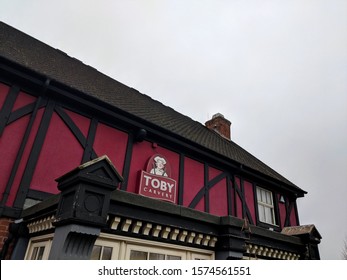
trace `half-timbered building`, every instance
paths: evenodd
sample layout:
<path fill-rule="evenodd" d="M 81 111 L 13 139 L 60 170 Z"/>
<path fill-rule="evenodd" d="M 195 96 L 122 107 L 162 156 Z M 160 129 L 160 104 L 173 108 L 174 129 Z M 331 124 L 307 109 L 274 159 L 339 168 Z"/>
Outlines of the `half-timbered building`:
<path fill-rule="evenodd" d="M 314 225 L 300 225 L 297 201 L 307 193 L 242 148 L 230 139 L 230 122 L 220 114 L 216 114 L 204 125 L 121 83 L 57 49 L 51 47 L 5 24 L 0 22 L 0 224 L 1 259 L 319 259 L 318 245 L 322 239 Z"/>

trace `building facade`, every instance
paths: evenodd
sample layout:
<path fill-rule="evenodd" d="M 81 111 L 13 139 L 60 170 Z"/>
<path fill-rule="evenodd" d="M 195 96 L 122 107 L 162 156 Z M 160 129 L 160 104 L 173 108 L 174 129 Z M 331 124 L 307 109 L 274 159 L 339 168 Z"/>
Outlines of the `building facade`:
<path fill-rule="evenodd" d="M 230 140 L 230 122 L 218 113 L 204 126 L 139 92 L 120 83 L 75 59 L 1 22 L 0 27 L 0 141 L 1 165 L 0 189 L 1 259 L 319 259 L 318 245 L 321 237 L 314 225 L 300 225 L 296 200 L 307 193 Z"/>

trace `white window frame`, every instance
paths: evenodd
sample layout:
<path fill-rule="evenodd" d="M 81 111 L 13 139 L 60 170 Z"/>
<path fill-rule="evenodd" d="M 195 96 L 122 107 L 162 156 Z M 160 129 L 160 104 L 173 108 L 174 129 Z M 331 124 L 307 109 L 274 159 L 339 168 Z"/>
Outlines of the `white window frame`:
<path fill-rule="evenodd" d="M 165 260 L 166 258 L 166 256 L 169 255 L 176 256 L 181 258 L 181 260 L 186 260 L 186 252 L 184 251 L 177 250 L 171 249 L 164 247 L 156 247 L 141 245 L 129 244 L 126 251 L 125 258 L 126 260 L 130 260 L 130 257 L 131 251 L 138 251 L 147 252 L 147 255 L 149 255 L 149 253 L 154 253 L 161 254 L 165 255 Z"/>
<path fill-rule="evenodd" d="M 98 239 L 96 240 L 95 245 L 113 247 L 112 254 L 112 260 L 129 260 L 130 256 L 131 250 L 141 251 L 151 253 L 156 253 L 160 254 L 177 256 L 181 257 L 181 260 L 188 260 L 201 259 L 214 260 L 215 256 L 214 251 L 204 249 L 194 248 L 178 245 L 155 241 L 141 239 L 130 237 L 116 235 L 105 233 L 101 233 Z"/>
<path fill-rule="evenodd" d="M 270 191 L 261 187 L 257 186 L 256 188 L 257 200 L 258 218 L 260 222 L 273 225 L 277 225 L 276 220 L 274 208 L 274 204 L 273 193 Z"/>
<path fill-rule="evenodd" d="M 111 260 L 129 260 L 131 250 L 143 251 L 151 253 L 156 253 L 181 257 L 181 260 L 189 260 L 200 259 L 213 260 L 215 259 L 215 255 L 214 251 L 210 250 L 189 247 L 187 246 L 178 245 L 155 241 L 141 239 L 104 233 L 101 233 L 94 245 L 106 247 L 105 246 L 112 248 Z M 35 249 L 35 248 L 44 247 L 44 251 L 42 256 L 42 260 L 48 260 L 52 244 L 54 233 L 30 238 L 24 260 L 30 260 Z"/>
<path fill-rule="evenodd" d="M 48 260 L 49 255 L 51 248 L 53 238 L 53 234 L 48 234 L 50 235 L 45 235 L 31 238 L 29 242 L 25 256 L 24 260 L 32 260 L 32 258 L 35 248 L 37 248 L 44 247 L 44 251 L 41 259 L 39 260 Z"/>
<path fill-rule="evenodd" d="M 118 242 L 114 240 L 103 239 L 98 238 L 95 242 L 94 246 L 100 246 L 102 247 L 101 256 L 99 257 L 102 257 L 102 253 L 104 248 L 107 247 L 111 247 L 112 249 L 111 260 L 114 260 L 119 258 L 120 246 L 120 242 Z M 101 258 L 100 259 L 101 261 Z"/>

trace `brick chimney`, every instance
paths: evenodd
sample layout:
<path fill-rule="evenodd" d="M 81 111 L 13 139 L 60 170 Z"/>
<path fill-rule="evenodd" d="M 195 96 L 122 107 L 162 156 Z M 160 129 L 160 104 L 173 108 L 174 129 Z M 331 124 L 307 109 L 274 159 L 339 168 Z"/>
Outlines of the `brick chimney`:
<path fill-rule="evenodd" d="M 230 130 L 231 123 L 229 120 L 225 119 L 223 115 L 219 113 L 213 115 L 211 120 L 210 120 L 205 123 L 206 127 L 210 129 L 215 131 L 223 137 L 229 140 L 231 140 L 231 128 Z"/>

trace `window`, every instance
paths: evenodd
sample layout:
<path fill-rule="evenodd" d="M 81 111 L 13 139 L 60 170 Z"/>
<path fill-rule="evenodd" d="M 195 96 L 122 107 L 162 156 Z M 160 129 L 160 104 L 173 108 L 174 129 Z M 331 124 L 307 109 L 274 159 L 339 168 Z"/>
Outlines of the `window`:
<path fill-rule="evenodd" d="M 275 220 L 274 209 L 273 197 L 272 192 L 269 191 L 259 187 L 257 187 L 257 193 L 258 213 L 259 221 L 264 223 L 271 224 L 275 225 L 276 224 Z"/>
<path fill-rule="evenodd" d="M 118 254 L 119 254 L 120 243 L 115 240 L 110 239 L 98 238 L 95 243 L 93 247 L 90 259 L 93 260 L 108 260 L 117 259 L 119 258 Z"/>
<path fill-rule="evenodd" d="M 27 260 L 47 260 L 49 255 L 51 244 L 53 237 L 53 235 L 46 235 L 44 236 L 31 238 L 29 242 L 25 258 Z"/>
<path fill-rule="evenodd" d="M 195 248 L 149 240 L 140 239 L 104 233 L 101 233 L 99 238 L 96 241 L 93 250 L 91 258 L 95 260 L 104 260 L 108 259 L 115 260 L 183 260 L 206 259 L 214 259 L 214 252 L 210 250 Z"/>
<path fill-rule="evenodd" d="M 164 247 L 158 246 L 146 246 L 142 244 L 140 245 L 132 244 L 128 244 L 125 259 L 134 260 L 180 260 L 185 259 L 187 258 L 186 253 L 184 251 L 171 248 Z"/>
<path fill-rule="evenodd" d="M 103 233 L 101 233 L 94 244 L 90 258 L 92 260 L 175 260 L 214 259 L 214 252 L 210 250 L 195 248 L 172 244 L 154 241 Z M 27 260 L 47 260 L 50 252 L 53 238 L 53 234 L 48 234 L 42 236 L 32 237 L 29 242 L 25 258 Z"/>
<path fill-rule="evenodd" d="M 33 250 L 31 255 L 30 260 L 41 260 L 43 259 L 44 249 L 45 251 L 45 246 L 36 246 L 38 247 L 33 247 Z"/>
<path fill-rule="evenodd" d="M 90 260 L 111 260 L 113 249 L 112 247 L 96 245 L 94 245 L 91 256 Z"/>
<path fill-rule="evenodd" d="M 131 250 L 130 253 L 130 260 L 180 260 L 182 259 L 181 256 L 171 255 L 167 255 L 160 253 L 155 253 L 143 251 Z"/>

